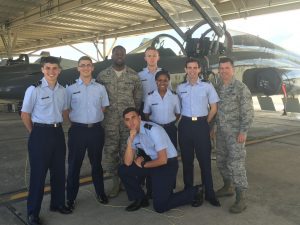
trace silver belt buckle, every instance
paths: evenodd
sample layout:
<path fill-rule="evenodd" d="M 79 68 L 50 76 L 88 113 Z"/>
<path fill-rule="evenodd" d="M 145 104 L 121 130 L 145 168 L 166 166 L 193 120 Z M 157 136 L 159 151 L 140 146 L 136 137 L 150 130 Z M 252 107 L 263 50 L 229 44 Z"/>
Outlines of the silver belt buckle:
<path fill-rule="evenodd" d="M 60 125 L 57 123 L 52 124 L 54 125 L 54 128 L 56 128 Z"/>
<path fill-rule="evenodd" d="M 197 121 L 197 117 L 192 117 L 192 121 Z"/>
<path fill-rule="evenodd" d="M 88 124 L 87 128 L 88 127 L 89 128 L 93 127 L 93 124 Z"/>

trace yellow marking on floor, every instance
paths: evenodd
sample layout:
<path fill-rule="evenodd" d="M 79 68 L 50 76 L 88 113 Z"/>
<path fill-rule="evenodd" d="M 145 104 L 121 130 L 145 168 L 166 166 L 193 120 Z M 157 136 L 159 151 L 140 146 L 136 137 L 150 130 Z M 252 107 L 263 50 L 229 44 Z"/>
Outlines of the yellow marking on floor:
<path fill-rule="evenodd" d="M 300 132 L 293 132 L 289 133 L 283 134 L 267 137 L 260 139 L 248 141 L 247 140 L 246 145 L 250 145 L 257 144 L 263 142 L 272 140 L 289 136 L 297 135 L 300 134 Z M 26 192 L 22 192 L 15 194 L 12 195 L 7 198 L 4 198 L 0 199 L 0 203 L 17 200 L 23 199 L 28 197 L 28 191 L 24 191 Z M 93 181 L 91 176 L 88 177 L 85 177 L 80 179 L 80 184 L 85 184 Z M 51 189 L 50 186 L 48 186 L 44 188 L 44 193 L 46 193 L 50 192 Z"/>

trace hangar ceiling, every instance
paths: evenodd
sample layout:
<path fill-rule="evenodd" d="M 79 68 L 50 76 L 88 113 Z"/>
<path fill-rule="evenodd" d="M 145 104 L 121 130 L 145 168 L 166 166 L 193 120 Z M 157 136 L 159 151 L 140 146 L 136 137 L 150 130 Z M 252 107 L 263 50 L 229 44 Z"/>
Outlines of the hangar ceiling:
<path fill-rule="evenodd" d="M 85 41 L 102 41 L 108 38 L 115 38 L 123 36 L 127 36 L 169 29 L 168 25 L 146 0 L 37 0 L 0 0 L 0 57 L 16 55 L 22 53 L 34 51 L 46 48 L 78 43 Z M 300 0 L 212 0 L 212 1 L 224 20 L 246 17 L 300 8 Z M 175 8 L 183 14 L 187 15 L 192 10 L 184 0 L 160 0 L 167 7 Z M 186 16 L 186 21 L 181 21 L 187 23 L 192 22 L 192 17 Z"/>

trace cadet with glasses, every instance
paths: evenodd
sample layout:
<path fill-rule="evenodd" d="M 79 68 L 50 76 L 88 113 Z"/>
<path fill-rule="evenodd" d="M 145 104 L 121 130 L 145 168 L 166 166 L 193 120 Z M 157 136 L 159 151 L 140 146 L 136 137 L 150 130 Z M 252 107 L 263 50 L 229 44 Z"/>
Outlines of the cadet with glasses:
<path fill-rule="evenodd" d="M 69 130 L 68 149 L 69 147 L 68 164 L 67 191 L 67 203 L 70 208 L 74 209 L 75 205 L 75 200 L 77 196 L 79 188 L 80 169 L 86 152 L 87 150 L 92 172 L 92 177 L 97 199 L 101 204 L 108 204 L 108 199 L 104 190 L 103 171 L 101 163 L 102 159 L 102 152 L 104 144 L 104 130 L 100 122 L 105 118 L 103 112 L 109 104 L 108 96 L 105 87 L 97 82 L 92 78 L 92 74 L 94 67 L 90 58 L 86 56 L 84 56 L 79 59 L 78 64 L 79 78 L 71 85 L 67 87 L 68 105 L 69 112 L 68 115 L 71 122 L 71 126 Z"/>

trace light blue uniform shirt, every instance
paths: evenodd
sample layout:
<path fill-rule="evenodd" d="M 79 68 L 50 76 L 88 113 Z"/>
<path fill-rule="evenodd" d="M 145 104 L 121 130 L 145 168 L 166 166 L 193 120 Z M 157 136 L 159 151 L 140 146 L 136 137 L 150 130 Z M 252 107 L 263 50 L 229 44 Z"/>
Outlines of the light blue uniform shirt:
<path fill-rule="evenodd" d="M 157 72 L 161 70 L 161 68 L 158 68 L 155 72 L 154 74 L 150 72 L 148 68 L 146 67 L 147 68 L 143 68 L 143 70 L 138 73 L 139 76 L 142 83 L 143 89 L 143 101 L 144 103 L 148 94 L 149 93 L 157 89 L 157 85 L 155 80 L 155 76 Z"/>
<path fill-rule="evenodd" d="M 167 124 L 176 120 L 176 118 L 175 114 L 180 114 L 180 104 L 178 96 L 168 89 L 164 97 L 162 98 L 156 89 L 152 94 L 148 94 L 145 102 L 143 112 L 149 114 L 151 114 L 149 118 L 152 121 L 159 124 Z"/>
<path fill-rule="evenodd" d="M 199 78 L 194 86 L 192 85 L 188 82 L 181 84 L 177 87 L 177 93 L 181 102 L 181 115 L 189 117 L 198 117 L 207 116 L 208 114 L 208 104 L 218 103 L 216 102 L 220 101 L 216 91 L 212 85 L 212 84 L 205 82 L 201 82 Z"/>
<path fill-rule="evenodd" d="M 104 86 L 98 83 L 92 78 L 91 82 L 86 86 L 80 78 L 78 78 L 75 83 L 67 87 L 68 107 L 70 111 L 69 116 L 70 120 L 73 122 L 88 124 L 100 122 L 104 119 L 104 115 L 102 111 L 102 107 L 109 106 L 109 101 L 108 96 L 106 90 Z"/>
<path fill-rule="evenodd" d="M 57 82 L 53 90 L 50 88 L 45 78 L 43 78 L 36 87 L 33 85 L 27 88 L 25 94 L 21 111 L 31 114 L 31 118 L 33 123 L 39 123 L 50 124 L 59 123 L 63 121 L 62 112 L 67 109 L 67 97 L 65 88 Z"/>
<path fill-rule="evenodd" d="M 177 152 L 169 137 L 164 129 L 160 126 L 154 123 L 141 121 L 140 130 L 138 134 L 136 135 L 132 144 L 132 147 L 135 151 L 139 148 L 143 149 L 147 155 L 151 157 L 152 161 L 158 158 L 158 152 L 164 149 L 166 149 L 167 155 L 168 158 L 172 158 L 177 156 Z M 148 124 L 148 126 L 145 127 L 145 124 Z"/>

